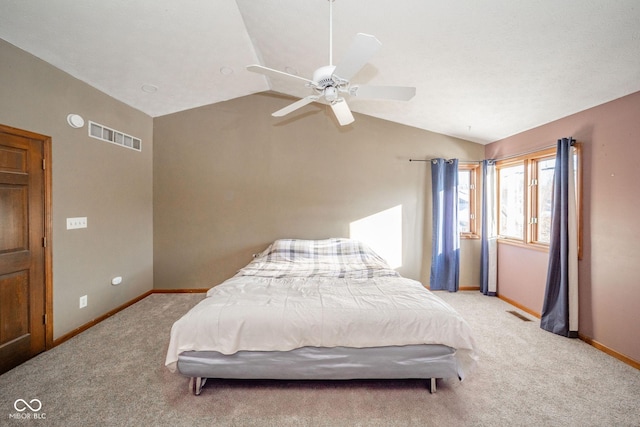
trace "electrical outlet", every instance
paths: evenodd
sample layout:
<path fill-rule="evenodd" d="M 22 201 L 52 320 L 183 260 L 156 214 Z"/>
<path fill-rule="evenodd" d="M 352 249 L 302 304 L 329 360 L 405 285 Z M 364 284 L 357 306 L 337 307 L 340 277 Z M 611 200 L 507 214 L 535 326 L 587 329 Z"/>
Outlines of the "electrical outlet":
<path fill-rule="evenodd" d="M 67 230 L 74 229 L 87 228 L 87 217 L 77 217 L 73 218 L 67 218 L 66 221 L 66 226 Z"/>
<path fill-rule="evenodd" d="M 81 296 L 79 300 L 79 308 L 85 308 L 88 304 L 88 299 L 87 295 L 83 295 L 85 296 Z"/>

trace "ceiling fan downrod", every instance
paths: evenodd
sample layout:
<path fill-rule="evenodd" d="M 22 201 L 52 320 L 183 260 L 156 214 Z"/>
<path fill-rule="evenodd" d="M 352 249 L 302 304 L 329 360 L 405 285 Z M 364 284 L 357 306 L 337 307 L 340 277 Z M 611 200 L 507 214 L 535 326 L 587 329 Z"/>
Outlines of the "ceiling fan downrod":
<path fill-rule="evenodd" d="M 333 27 L 332 18 L 333 4 L 334 0 L 328 0 L 329 2 L 329 10 L 330 14 L 329 19 L 329 65 L 333 65 L 332 56 L 332 47 L 333 43 L 332 42 L 333 38 L 332 33 L 333 35 Z"/>

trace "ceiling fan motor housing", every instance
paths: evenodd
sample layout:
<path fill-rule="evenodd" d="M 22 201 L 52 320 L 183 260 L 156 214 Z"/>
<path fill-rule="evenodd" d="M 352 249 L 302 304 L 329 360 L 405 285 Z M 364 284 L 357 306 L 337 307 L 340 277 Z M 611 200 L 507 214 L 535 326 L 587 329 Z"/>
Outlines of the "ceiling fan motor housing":
<path fill-rule="evenodd" d="M 333 78 L 333 73 L 336 67 L 331 65 L 321 67 L 314 71 L 313 76 L 313 81 L 317 83 L 317 89 L 323 89 L 329 86 L 334 86 L 335 82 Z"/>

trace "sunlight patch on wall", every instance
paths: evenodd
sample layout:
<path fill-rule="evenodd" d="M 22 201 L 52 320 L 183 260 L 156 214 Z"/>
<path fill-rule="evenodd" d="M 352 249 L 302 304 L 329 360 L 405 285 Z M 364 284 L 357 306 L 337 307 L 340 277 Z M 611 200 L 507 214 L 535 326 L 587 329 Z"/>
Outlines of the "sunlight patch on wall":
<path fill-rule="evenodd" d="M 402 204 L 355 221 L 350 223 L 350 238 L 359 240 L 370 246 L 373 250 L 387 261 L 392 268 L 397 268 L 402 266 Z"/>

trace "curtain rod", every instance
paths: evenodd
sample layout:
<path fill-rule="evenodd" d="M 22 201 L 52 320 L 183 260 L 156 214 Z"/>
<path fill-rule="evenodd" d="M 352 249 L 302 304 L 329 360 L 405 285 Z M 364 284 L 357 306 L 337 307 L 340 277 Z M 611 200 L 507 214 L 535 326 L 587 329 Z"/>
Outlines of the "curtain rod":
<path fill-rule="evenodd" d="M 525 152 L 512 155 L 508 155 L 508 156 L 496 159 L 491 159 L 489 160 L 500 161 L 507 160 L 539 152 L 545 150 L 553 148 L 557 148 L 557 143 L 555 144 L 546 146 L 532 149 L 528 151 Z M 576 140 L 572 137 L 568 138 L 565 139 L 571 139 L 571 144 L 573 147 L 576 143 Z"/>
<path fill-rule="evenodd" d="M 504 157 L 492 159 L 488 159 L 488 160 L 499 161 L 508 160 L 523 156 L 529 155 L 530 154 L 537 153 L 537 152 L 557 147 L 556 143 L 555 145 L 551 145 L 532 149 L 528 151 L 506 156 Z"/>
<path fill-rule="evenodd" d="M 536 152 L 545 150 L 553 148 L 557 148 L 557 144 L 552 144 L 554 145 L 550 145 L 533 149 L 528 151 L 499 158 L 491 159 L 485 159 L 487 160 L 500 161 L 507 160 L 530 154 L 536 153 Z M 431 162 L 432 160 L 436 160 L 435 158 L 431 159 L 411 159 L 410 157 L 409 162 Z M 459 163 L 481 163 L 483 160 L 477 161 L 467 161 L 459 160 Z M 572 145 L 576 142 L 572 137 Z"/>
<path fill-rule="evenodd" d="M 434 160 L 437 160 L 437 158 L 427 159 L 411 159 L 410 157 L 409 162 L 430 162 Z M 473 160 L 475 161 L 465 160 L 458 160 L 459 163 L 480 163 L 483 161 Z"/>

